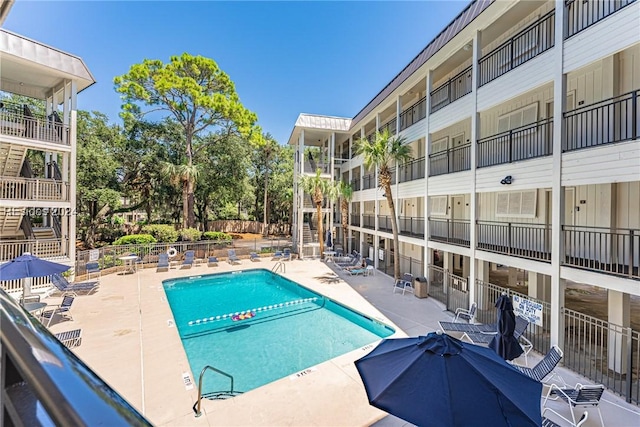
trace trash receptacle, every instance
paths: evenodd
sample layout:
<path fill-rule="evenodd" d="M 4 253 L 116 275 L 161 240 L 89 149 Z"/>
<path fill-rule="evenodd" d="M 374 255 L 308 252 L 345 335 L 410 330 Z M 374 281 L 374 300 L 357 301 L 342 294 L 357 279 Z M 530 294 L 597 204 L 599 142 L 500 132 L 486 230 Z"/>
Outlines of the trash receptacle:
<path fill-rule="evenodd" d="M 414 285 L 415 290 L 414 295 L 419 298 L 427 298 L 428 296 L 429 287 L 428 286 L 428 282 L 426 277 L 416 277 L 415 282 L 415 287 Z"/>

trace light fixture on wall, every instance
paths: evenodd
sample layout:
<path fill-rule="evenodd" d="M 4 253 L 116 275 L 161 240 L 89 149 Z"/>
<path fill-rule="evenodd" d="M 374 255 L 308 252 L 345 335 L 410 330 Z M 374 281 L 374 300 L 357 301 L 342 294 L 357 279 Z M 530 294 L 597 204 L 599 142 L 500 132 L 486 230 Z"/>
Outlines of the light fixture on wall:
<path fill-rule="evenodd" d="M 513 179 L 511 175 L 508 175 L 503 179 L 499 182 L 503 185 L 508 185 L 512 184 Z"/>
<path fill-rule="evenodd" d="M 472 46 L 472 42 L 468 42 L 467 44 L 463 46 L 463 50 L 465 51 L 469 51 L 471 50 L 473 45 Z"/>

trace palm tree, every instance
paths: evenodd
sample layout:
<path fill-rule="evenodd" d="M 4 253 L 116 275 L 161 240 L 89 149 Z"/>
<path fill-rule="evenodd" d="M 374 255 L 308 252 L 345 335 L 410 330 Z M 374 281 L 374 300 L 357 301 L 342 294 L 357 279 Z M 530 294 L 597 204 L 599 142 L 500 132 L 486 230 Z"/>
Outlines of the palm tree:
<path fill-rule="evenodd" d="M 353 190 L 350 184 L 340 181 L 337 187 L 337 191 L 340 198 L 341 217 L 341 221 L 343 230 L 343 247 L 347 250 L 347 239 L 349 224 L 348 212 L 349 210 L 349 202 L 351 201 L 353 194 Z"/>
<path fill-rule="evenodd" d="M 367 138 L 359 139 L 356 143 L 356 153 L 363 155 L 363 162 L 366 168 L 370 168 L 374 165 L 378 172 L 378 179 L 379 187 L 384 190 L 384 195 L 387 200 L 391 215 L 392 228 L 394 240 L 394 275 L 395 279 L 400 279 L 399 247 L 398 228 L 392 191 L 392 166 L 392 161 L 396 164 L 401 164 L 405 163 L 411 159 L 411 147 L 406 144 L 405 138 L 399 137 L 392 137 L 387 128 L 382 132 L 377 131 L 371 142 Z"/>
<path fill-rule="evenodd" d="M 306 175 L 301 177 L 300 182 L 304 192 L 310 194 L 316 206 L 317 217 L 318 237 L 320 248 L 321 257 L 324 251 L 324 237 L 322 227 L 323 218 L 322 211 L 322 203 L 325 196 L 329 199 L 335 199 L 336 195 L 336 186 L 329 180 L 321 177 L 321 170 L 317 169 L 315 175 Z"/>

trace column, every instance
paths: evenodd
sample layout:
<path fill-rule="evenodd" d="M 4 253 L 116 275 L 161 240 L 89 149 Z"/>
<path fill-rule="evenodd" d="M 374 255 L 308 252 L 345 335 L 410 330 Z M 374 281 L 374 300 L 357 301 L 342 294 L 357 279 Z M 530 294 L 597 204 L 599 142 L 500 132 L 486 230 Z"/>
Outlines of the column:
<path fill-rule="evenodd" d="M 541 300 L 545 300 L 545 276 L 544 274 L 528 271 L 528 295 L 533 298 Z"/>
<path fill-rule="evenodd" d="M 477 234 L 476 231 L 477 214 L 476 177 L 476 168 L 477 142 L 480 132 L 479 113 L 477 109 L 478 78 L 479 72 L 478 62 L 481 55 L 481 31 L 476 31 L 472 42 L 473 46 L 472 65 L 472 90 L 471 132 L 470 139 L 471 143 L 470 152 L 471 176 L 472 174 L 470 193 L 470 261 L 469 284 L 470 300 L 473 301 L 477 299 L 476 294 L 476 278 L 479 274 L 476 270 L 480 267 L 478 264 L 484 261 L 476 261 Z"/>
<path fill-rule="evenodd" d="M 608 337 L 608 368 L 617 373 L 627 373 L 627 353 L 629 350 L 627 344 L 627 335 L 617 330 L 614 332 L 609 332 Z M 630 328 L 630 294 L 608 289 L 608 323 L 626 328 Z"/>
<path fill-rule="evenodd" d="M 513 286 L 517 285 L 518 279 L 517 281 L 518 275 L 518 269 L 513 267 L 508 267 L 508 284 Z"/>
<path fill-rule="evenodd" d="M 428 184 L 429 182 L 429 160 L 430 144 L 431 140 L 430 135 L 430 115 L 431 95 L 433 80 L 433 70 L 428 70 L 426 81 L 426 105 L 425 105 L 427 117 L 426 118 L 425 144 L 424 187 L 424 206 L 425 226 L 424 245 L 427 258 L 424 263 L 424 276 L 428 278 L 428 266 L 433 264 L 433 251 L 429 250 L 428 246 L 429 238 L 429 211 L 430 213 Z M 398 122 L 401 120 L 398 116 Z"/>
<path fill-rule="evenodd" d="M 304 259 L 304 236 L 303 232 L 304 218 L 304 190 L 299 187 L 300 191 L 299 198 L 300 208 L 297 213 L 298 217 L 297 232 L 299 243 L 299 248 L 298 250 L 300 259 Z M 304 176 L 304 161 L 305 163 L 304 154 L 304 136 L 305 132 L 302 128 L 299 138 L 298 148 L 298 152 L 300 171 L 300 176 Z"/>

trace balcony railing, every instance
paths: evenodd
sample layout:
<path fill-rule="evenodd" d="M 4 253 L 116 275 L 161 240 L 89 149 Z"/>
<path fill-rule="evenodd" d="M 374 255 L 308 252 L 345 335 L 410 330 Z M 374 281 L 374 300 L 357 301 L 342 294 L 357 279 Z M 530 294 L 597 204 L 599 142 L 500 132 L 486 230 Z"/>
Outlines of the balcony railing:
<path fill-rule="evenodd" d="M 69 140 L 68 133 L 69 129 L 68 125 L 59 122 L 57 114 L 46 117 L 32 114 L 26 106 L 5 103 L 3 108 L 0 111 L 0 134 L 24 138 L 63 145 L 69 145 Z"/>
<path fill-rule="evenodd" d="M 362 181 L 363 182 L 362 189 L 365 190 L 373 188 L 377 187 L 376 186 L 375 174 L 371 173 L 363 176 Z"/>
<path fill-rule="evenodd" d="M 552 153 L 553 119 L 545 119 L 538 122 L 510 130 L 478 140 L 477 153 L 477 167 L 479 168 L 508 163 L 551 155 Z"/>
<path fill-rule="evenodd" d="M 322 174 L 326 174 L 329 173 L 330 169 L 330 163 L 319 162 L 312 162 L 306 161 L 304 164 L 304 172 L 306 173 L 315 174 L 318 169 L 320 170 Z"/>
<path fill-rule="evenodd" d="M 381 133 L 385 131 L 383 130 L 388 130 L 390 136 L 391 135 L 395 135 L 397 130 L 397 119 L 398 118 L 394 117 L 386 123 L 380 126 L 379 130 Z"/>
<path fill-rule="evenodd" d="M 429 226 L 430 240 L 453 244 L 454 245 L 468 247 L 470 246 L 470 225 L 469 220 L 434 219 L 429 217 Z"/>
<path fill-rule="evenodd" d="M 381 231 L 385 232 L 392 233 L 392 227 L 391 216 L 387 215 L 378 215 L 378 230 Z"/>
<path fill-rule="evenodd" d="M 479 60 L 479 86 L 484 85 L 501 76 L 532 59 L 554 46 L 554 30 L 555 12 L 551 11 L 512 37 Z"/>
<path fill-rule="evenodd" d="M 401 113 L 400 118 L 400 129 L 401 131 L 407 128 L 421 120 L 426 117 L 426 97 L 424 97 Z"/>
<path fill-rule="evenodd" d="M 375 130 L 374 130 L 367 134 L 366 133 L 365 139 L 372 143 L 374 140 L 376 134 Z"/>
<path fill-rule="evenodd" d="M 353 191 L 360 191 L 361 187 L 361 182 L 359 178 L 353 178 L 350 183 L 351 187 L 352 187 Z"/>
<path fill-rule="evenodd" d="M 425 221 L 423 217 L 399 217 L 399 233 L 406 236 L 416 237 L 423 238 L 425 231 Z"/>
<path fill-rule="evenodd" d="M 602 272 L 619 276 L 640 279 L 640 229 L 609 228 L 563 225 L 565 255 L 564 264 L 574 267 Z"/>
<path fill-rule="evenodd" d="M 565 0 L 565 31 L 564 38 L 566 39 L 576 34 L 637 0 Z"/>
<path fill-rule="evenodd" d="M 469 170 L 471 165 L 470 158 L 470 144 L 465 145 L 449 149 L 429 155 L 430 168 L 429 171 L 429 176 L 435 176 Z"/>
<path fill-rule="evenodd" d="M 565 133 L 563 140 L 563 152 L 571 151 L 613 143 L 632 140 L 640 138 L 640 112 L 638 108 L 638 98 L 640 94 L 640 89 L 592 104 L 564 113 Z"/>
<path fill-rule="evenodd" d="M 341 157 L 339 158 L 344 159 L 349 159 L 350 157 L 349 153 L 349 149 L 347 147 L 347 149 L 342 151 L 340 155 Z"/>
<path fill-rule="evenodd" d="M 359 213 L 355 213 L 350 215 L 351 222 L 350 225 L 359 227 L 361 223 L 360 219 L 360 215 Z"/>
<path fill-rule="evenodd" d="M 362 217 L 362 227 L 365 228 L 371 229 L 375 229 L 375 214 L 363 214 Z"/>
<path fill-rule="evenodd" d="M 551 229 L 550 225 L 542 224 L 532 224 L 496 222 L 490 221 L 478 221 L 477 225 L 478 239 L 477 248 L 491 252 L 535 260 L 549 262 L 551 259 L 551 246 L 550 233 Z"/>
<path fill-rule="evenodd" d="M 42 258 L 61 258 L 68 255 L 67 249 L 67 239 L 60 239 L 23 240 L 7 241 L 9 240 L 0 241 L 0 262 L 10 260 L 26 252 L 28 252 L 35 256 Z"/>
<path fill-rule="evenodd" d="M 40 201 L 68 201 L 69 187 L 68 183 L 49 179 L 40 179 L 16 177 L 0 177 L 0 199 Z"/>
<path fill-rule="evenodd" d="M 421 156 L 421 158 L 413 160 L 410 162 L 400 165 L 399 170 L 399 182 L 401 183 L 424 178 L 425 174 L 425 158 Z"/>
<path fill-rule="evenodd" d="M 468 94 L 472 92 L 472 66 L 470 66 L 431 92 L 431 105 L 430 112 L 433 113 L 441 109 Z"/>

